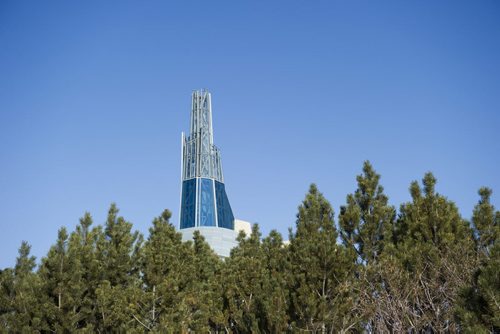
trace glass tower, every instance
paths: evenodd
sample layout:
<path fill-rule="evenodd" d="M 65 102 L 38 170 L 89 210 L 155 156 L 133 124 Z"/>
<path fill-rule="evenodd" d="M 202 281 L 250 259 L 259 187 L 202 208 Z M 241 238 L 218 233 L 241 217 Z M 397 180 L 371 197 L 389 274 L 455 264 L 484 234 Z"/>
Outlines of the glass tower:
<path fill-rule="evenodd" d="M 180 224 L 181 231 L 188 229 L 203 227 L 213 227 L 234 230 L 234 217 L 225 191 L 220 152 L 213 142 L 213 135 L 211 101 L 211 94 L 205 90 L 193 91 L 191 112 L 190 133 L 187 138 L 182 132 L 182 177 Z"/>

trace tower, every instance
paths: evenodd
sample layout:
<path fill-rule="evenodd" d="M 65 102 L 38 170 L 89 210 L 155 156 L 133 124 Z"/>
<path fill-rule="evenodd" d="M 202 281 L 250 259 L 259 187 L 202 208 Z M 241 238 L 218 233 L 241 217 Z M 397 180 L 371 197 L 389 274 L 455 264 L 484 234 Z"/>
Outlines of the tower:
<path fill-rule="evenodd" d="M 191 118 L 190 125 L 190 134 L 186 137 L 182 132 L 182 159 L 181 176 L 182 186 L 181 190 L 180 229 L 184 240 L 190 240 L 195 230 L 199 230 L 215 252 L 221 256 L 229 256 L 230 249 L 236 245 L 236 234 L 234 226 L 234 218 L 228 198 L 226 194 L 222 169 L 220 150 L 214 145 L 213 138 L 211 95 L 207 90 L 193 91 L 192 98 Z"/>

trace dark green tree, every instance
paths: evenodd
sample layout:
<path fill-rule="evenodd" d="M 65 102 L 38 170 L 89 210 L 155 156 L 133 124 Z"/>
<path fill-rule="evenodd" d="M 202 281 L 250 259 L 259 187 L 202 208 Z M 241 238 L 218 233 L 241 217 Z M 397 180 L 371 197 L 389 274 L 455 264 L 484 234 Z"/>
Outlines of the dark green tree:
<path fill-rule="evenodd" d="M 296 331 L 329 332 L 344 332 L 357 327 L 359 321 L 354 310 L 354 304 L 351 285 L 354 272 L 355 259 L 345 247 L 337 244 L 337 233 L 334 221 L 334 213 L 330 204 L 313 184 L 299 209 L 295 233 L 290 232 L 290 253 L 291 269 L 293 277 L 291 281 L 291 310 L 292 330 Z"/>
<path fill-rule="evenodd" d="M 365 263 L 376 261 L 383 250 L 385 243 L 392 243 L 392 230 L 396 215 L 395 208 L 388 204 L 388 198 L 384 193 L 384 189 L 379 183 L 380 175 L 376 173 L 369 161 L 365 161 L 363 165 L 363 174 L 357 176 L 358 189 L 353 194 L 349 194 L 346 200 L 347 204 L 341 207 L 339 218 L 340 235 L 345 245 L 353 249 L 357 254 L 360 260 Z"/>
<path fill-rule="evenodd" d="M 261 306 L 261 323 L 265 333 L 281 333 L 285 332 L 289 329 L 290 319 L 288 313 L 290 305 L 290 295 L 288 282 L 292 275 L 288 258 L 288 247 L 283 244 L 282 236 L 277 231 L 272 230 L 268 237 L 264 238 L 261 246 L 264 256 L 264 263 L 265 276 L 263 284 L 263 292 Z"/>
<path fill-rule="evenodd" d="M 13 289 L 13 271 L 11 268 L 7 268 L 0 271 L 0 329 L 0 333 L 6 333 L 9 325 L 8 320 L 9 316 L 7 315 L 12 311 L 11 300 L 11 296 Z"/>
<path fill-rule="evenodd" d="M 261 235 L 258 224 L 253 224 L 251 235 L 247 237 L 242 231 L 238 237 L 238 246 L 231 251 L 231 256 L 226 259 L 222 273 L 223 286 L 224 290 L 224 310 L 227 321 L 227 329 L 239 333 L 260 333 L 263 326 L 262 321 L 262 297 L 265 292 L 263 288 L 264 281 L 266 277 L 264 265 L 265 260 L 260 239 Z"/>
<path fill-rule="evenodd" d="M 476 230 L 476 236 L 479 266 L 472 277 L 471 282 L 467 287 L 462 290 L 461 294 L 456 306 L 457 312 L 457 317 L 465 332 L 472 333 L 477 333 L 500 332 L 500 241 L 499 237 L 500 219 L 500 212 L 495 210 L 494 206 L 490 203 L 491 189 L 483 187 L 479 191 L 480 199 L 473 212 L 472 221 Z"/>
<path fill-rule="evenodd" d="M 96 244 L 96 260 L 99 266 L 100 278 L 95 291 L 96 297 L 96 311 L 95 330 L 101 332 L 122 331 L 129 330 L 136 322 L 133 317 L 133 308 L 141 286 L 140 275 L 140 264 L 142 237 L 138 232 L 132 232 L 132 224 L 119 215 L 115 204 L 111 204 L 104 230 L 104 234 L 100 234 Z"/>
<path fill-rule="evenodd" d="M 191 324 L 188 329 L 195 332 L 208 332 L 221 330 L 224 324 L 224 319 L 222 309 L 222 297 L 220 293 L 220 283 L 218 279 L 220 275 L 222 263 L 220 258 L 215 254 L 199 231 L 195 231 L 192 244 L 193 250 L 193 259 L 190 274 L 190 283 L 187 290 L 184 309 L 191 320 Z"/>
<path fill-rule="evenodd" d="M 499 238 L 500 234 L 500 212 L 495 210 L 494 206 L 491 203 L 490 199 L 492 192 L 491 188 L 483 187 L 479 189 L 480 199 L 473 212 L 472 223 L 476 230 L 477 235 L 478 251 L 484 256 L 488 257 L 491 249 Z"/>
<path fill-rule="evenodd" d="M 43 259 L 38 273 L 42 283 L 44 295 L 43 305 L 44 317 L 44 325 L 45 329 L 55 332 L 70 332 L 75 331 L 78 327 L 79 314 L 77 310 L 80 303 L 79 283 L 81 279 L 82 273 L 81 269 L 78 265 L 78 258 L 70 257 L 68 253 L 68 235 L 65 228 L 61 228 L 58 233 L 58 238 L 56 243 L 49 251 L 47 256 Z"/>
<path fill-rule="evenodd" d="M 41 296 L 41 283 L 39 277 L 33 271 L 36 265 L 35 257 L 30 255 L 31 246 L 27 242 L 23 241 L 19 249 L 19 253 L 14 270 L 7 269 L 2 272 L 1 276 L 2 308 L 2 313 L 0 313 L 0 322 L 7 333 L 26 333 L 39 332 L 42 328 L 42 306 L 40 302 Z"/>
<path fill-rule="evenodd" d="M 160 217 L 155 218 L 152 226 L 149 230 L 149 236 L 143 247 L 142 254 L 142 267 L 144 287 L 144 292 L 134 307 L 134 319 L 140 324 L 143 329 L 161 332 L 182 332 L 192 324 L 188 321 L 181 316 L 181 306 L 189 283 L 192 268 L 193 256 L 190 244 L 182 242 L 181 235 L 169 221 L 171 213 L 166 209 Z"/>
<path fill-rule="evenodd" d="M 358 264 L 356 270 L 356 289 L 353 290 L 359 293 L 355 298 L 358 310 L 366 322 L 365 327 L 372 331 L 378 332 L 378 321 L 381 311 L 378 299 L 381 291 L 385 286 L 380 270 L 384 270 L 384 265 L 379 264 L 379 259 L 385 249 L 393 247 L 392 233 L 396 216 L 396 209 L 388 204 L 388 198 L 384 193 L 384 188 L 379 184 L 380 176 L 375 171 L 369 161 L 365 161 L 363 165 L 363 174 L 357 176 L 357 188 L 353 194 L 349 194 L 346 199 L 346 205 L 341 207 L 339 219 L 340 236 L 345 246 L 356 256 Z"/>
<path fill-rule="evenodd" d="M 100 283 L 103 276 L 102 269 L 102 265 L 98 258 L 97 246 L 98 240 L 104 240 L 104 235 L 101 226 L 91 228 L 93 222 L 90 213 L 85 213 L 74 231 L 70 234 L 67 253 L 69 258 L 71 259 L 73 272 L 71 282 L 71 288 L 73 295 L 73 301 L 76 314 L 76 327 L 78 331 L 86 332 L 90 333 L 96 331 L 95 326 L 100 315 L 97 303 L 96 290 Z"/>
<path fill-rule="evenodd" d="M 193 241 L 189 241 L 180 245 L 182 252 L 179 277 L 174 277 L 165 283 L 175 284 L 177 291 L 172 309 L 162 318 L 162 322 L 171 330 L 184 333 L 193 332 L 209 332 L 220 329 L 224 325 L 224 320 L 221 309 L 222 309 L 218 277 L 220 270 L 221 261 L 205 241 L 199 231 L 195 231 L 193 237 Z"/>
<path fill-rule="evenodd" d="M 387 326 L 386 330 L 399 332 L 404 331 L 429 331 L 433 332 L 458 331 L 458 326 L 453 316 L 453 306 L 460 291 L 468 281 L 475 265 L 474 247 L 471 228 L 466 221 L 462 219 L 454 203 L 443 196 L 435 192 L 436 179 L 430 172 L 423 177 L 423 193 L 417 181 L 412 183 L 410 189 L 412 201 L 401 206 L 398 222 L 395 249 L 384 254 L 383 265 L 385 269 L 383 273 L 385 288 L 379 297 L 381 322 Z"/>

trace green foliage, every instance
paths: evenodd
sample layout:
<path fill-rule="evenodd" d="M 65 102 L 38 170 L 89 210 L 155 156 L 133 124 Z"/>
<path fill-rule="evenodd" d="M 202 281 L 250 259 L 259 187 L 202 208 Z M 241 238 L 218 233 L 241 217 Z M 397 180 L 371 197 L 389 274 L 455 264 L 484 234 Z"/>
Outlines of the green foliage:
<path fill-rule="evenodd" d="M 391 324 L 390 330 L 419 331 L 457 331 L 459 327 L 454 320 L 453 306 L 459 292 L 466 284 L 473 271 L 475 264 L 474 246 L 471 227 L 462 219 L 454 203 L 435 192 L 436 179 L 430 172 L 423 177 L 423 193 L 418 183 L 413 182 L 410 187 L 412 201 L 401 206 L 398 221 L 395 248 L 383 258 L 385 268 L 391 268 L 391 272 L 381 271 L 386 284 L 384 293 L 388 300 L 387 308 L 391 308 L 389 303 L 399 301 L 400 309 L 391 309 L 393 316 L 386 320 Z M 400 314 L 407 314 L 402 318 Z"/>
<path fill-rule="evenodd" d="M 355 259 L 347 249 L 336 242 L 337 234 L 334 222 L 334 211 L 329 203 L 313 184 L 299 209 L 296 225 L 296 233 L 290 233 L 290 255 L 292 278 L 291 285 L 292 325 L 295 330 L 338 332 L 347 330 L 356 326 L 357 320 L 353 315 L 353 306 L 350 285 L 355 263 Z"/>
<path fill-rule="evenodd" d="M 290 264 L 288 257 L 288 248 L 283 244 L 282 235 L 273 229 L 267 237 L 263 239 L 261 246 L 264 256 L 263 262 L 265 273 L 263 284 L 263 289 L 264 293 L 261 303 L 262 327 L 266 333 L 281 333 L 286 331 L 289 327 L 290 318 L 289 311 L 290 299 L 289 282 L 292 278 Z"/>
<path fill-rule="evenodd" d="M 78 318 L 77 308 L 80 302 L 79 289 L 78 283 L 81 279 L 82 272 L 78 264 L 78 258 L 70 257 L 68 251 L 68 235 L 65 228 L 60 228 L 57 241 L 55 245 L 51 247 L 47 256 L 43 259 L 38 273 L 42 280 L 44 293 L 43 308 L 45 321 L 44 326 L 45 328 L 56 332 L 73 331 L 77 328 Z"/>
<path fill-rule="evenodd" d="M 347 205 L 341 207 L 339 218 L 339 222 L 341 237 L 345 245 L 354 250 L 363 262 L 367 262 L 376 261 L 382 252 L 385 244 L 392 242 L 392 230 L 395 218 L 395 210 L 393 206 L 388 205 L 388 199 L 383 191 L 383 187 L 379 184 L 380 176 L 375 171 L 369 161 L 365 161 L 363 167 L 363 174 L 357 176 L 358 189 L 354 193 L 347 196 Z"/>
<path fill-rule="evenodd" d="M 473 211 L 471 223 L 464 220 L 453 202 L 436 192 L 436 178 L 430 173 L 425 174 L 421 186 L 417 181 L 410 184 L 411 201 L 400 206 L 398 216 L 379 183 L 380 177 L 369 162 L 365 162 L 355 191 L 346 197 L 346 204 L 340 208 L 337 231 L 332 206 L 313 183 L 298 209 L 295 229 L 289 231 L 290 242 L 284 242 L 280 233 L 273 231 L 263 238 L 257 224 L 253 225 L 251 235 L 240 234 L 230 257 L 222 259 L 213 252 L 200 233 L 195 233 L 192 240 L 184 242 L 170 221 L 171 213 L 167 210 L 153 220 L 147 239 L 132 229 L 132 224 L 119 216 L 117 206 L 112 203 L 104 226 L 94 226 L 91 215 L 86 212 L 73 232 L 61 227 L 54 244 L 38 266 L 27 242 L 22 242 L 15 267 L 0 270 L 0 333 L 28 333 L 45 332 L 68 333 L 101 333 L 116 332 L 139 333 L 272 333 L 295 332 L 334 333 L 361 332 L 451 332 L 484 333 L 500 331 L 500 241 L 500 212 L 495 211 L 490 199 L 492 192 L 488 187 L 479 189 L 480 199 Z"/>
<path fill-rule="evenodd" d="M 383 193 L 383 188 L 379 183 L 380 175 L 376 173 L 370 162 L 365 161 L 363 165 L 363 174 L 357 176 L 357 188 L 353 194 L 349 194 L 346 199 L 346 205 L 341 207 L 339 218 L 340 236 L 347 249 L 357 257 L 358 264 L 355 268 L 357 279 L 351 283 L 351 287 L 355 292 L 353 297 L 356 309 L 365 327 L 369 328 L 374 331 L 382 331 L 387 328 L 382 328 L 376 323 L 380 322 L 382 309 L 378 298 L 387 282 L 383 277 L 382 270 L 387 269 L 379 261 L 385 251 L 393 249 L 393 232 L 395 220 L 395 207 L 388 205 L 388 197 Z"/>
<path fill-rule="evenodd" d="M 490 254 L 490 250 L 499 238 L 500 234 L 500 212 L 495 210 L 494 206 L 490 203 L 490 199 L 492 192 L 492 190 L 486 187 L 481 187 L 478 192 L 480 199 L 478 203 L 474 208 L 472 220 L 473 225 L 476 229 L 477 235 L 478 249 L 484 256 L 488 256 Z"/>
<path fill-rule="evenodd" d="M 0 323 L 7 332 L 28 333 L 34 332 L 42 328 L 41 281 L 40 277 L 33 272 L 36 265 L 34 256 L 30 256 L 30 251 L 31 247 L 27 242 L 23 241 L 19 249 L 19 256 L 17 257 L 16 264 L 13 270 L 8 269 L 3 271 L 1 284 L 2 288 L 2 312 L 0 315 Z"/>
<path fill-rule="evenodd" d="M 238 239 L 239 243 L 238 247 L 232 250 L 230 258 L 226 260 L 223 272 L 224 298 L 226 316 L 232 330 L 238 332 L 248 333 L 253 332 L 259 332 L 260 325 L 259 321 L 262 317 L 262 310 L 261 306 L 264 293 L 263 287 L 263 283 L 265 279 L 264 262 L 264 256 L 261 246 L 261 234 L 256 223 L 253 227 L 251 235 L 247 238 L 242 232 Z"/>
<path fill-rule="evenodd" d="M 500 212 L 495 210 L 494 206 L 490 204 L 491 189 L 482 187 L 479 191 L 480 199 L 478 203 L 474 208 L 472 221 L 476 229 L 477 250 L 479 266 L 476 269 L 471 279 L 470 284 L 461 291 L 460 298 L 456 306 L 456 313 L 458 321 L 461 322 L 465 332 L 472 333 L 477 333 L 500 332 L 500 245 L 499 232 Z"/>

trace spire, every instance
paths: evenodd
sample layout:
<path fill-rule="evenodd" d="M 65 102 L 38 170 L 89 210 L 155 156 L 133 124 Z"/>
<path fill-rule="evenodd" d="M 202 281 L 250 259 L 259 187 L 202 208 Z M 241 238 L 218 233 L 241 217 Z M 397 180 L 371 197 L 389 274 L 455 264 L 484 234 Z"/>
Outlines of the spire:
<path fill-rule="evenodd" d="M 211 94 L 206 90 L 193 91 L 192 98 L 191 123 L 189 136 L 184 138 L 183 147 L 183 166 L 182 179 L 185 180 L 197 177 L 201 177 L 212 178 L 223 183 L 223 178 L 220 154 L 219 150 L 213 143 L 212 111 L 211 108 Z"/>
<path fill-rule="evenodd" d="M 213 131 L 212 122 L 211 99 L 211 94 L 207 90 L 194 91 L 192 95 L 191 127 L 190 128 L 191 134 L 198 133 L 202 133 L 207 139 L 209 145 L 213 145 Z"/>
<path fill-rule="evenodd" d="M 211 95 L 206 89 L 192 92 L 192 105 L 191 112 L 190 133 L 188 137 L 182 136 L 182 183 L 180 229 L 192 227 L 207 226 L 222 227 L 234 230 L 234 218 L 225 190 L 221 161 L 220 151 L 213 143 L 212 111 L 211 106 Z"/>

